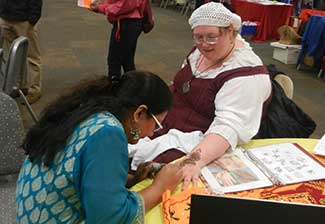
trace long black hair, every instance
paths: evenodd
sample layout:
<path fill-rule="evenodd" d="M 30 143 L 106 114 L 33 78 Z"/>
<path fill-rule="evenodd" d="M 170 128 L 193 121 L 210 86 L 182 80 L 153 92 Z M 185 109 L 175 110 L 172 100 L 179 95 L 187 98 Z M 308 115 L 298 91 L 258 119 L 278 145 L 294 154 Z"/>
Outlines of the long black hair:
<path fill-rule="evenodd" d="M 68 139 L 72 134 L 78 124 L 92 115 L 98 112 L 107 111 L 111 113 L 123 122 L 130 111 L 143 104 L 148 107 L 148 113 L 158 114 L 168 110 L 171 106 L 172 96 L 168 87 L 163 80 L 153 73 L 142 71 L 132 71 L 124 74 L 119 81 L 113 83 L 105 77 L 90 81 L 84 82 L 80 84 L 67 94 L 60 97 L 43 111 L 41 118 L 28 132 L 23 142 L 23 148 L 32 162 L 43 162 L 45 166 L 50 166 L 53 162 L 55 155 L 60 151 L 64 149 Z"/>

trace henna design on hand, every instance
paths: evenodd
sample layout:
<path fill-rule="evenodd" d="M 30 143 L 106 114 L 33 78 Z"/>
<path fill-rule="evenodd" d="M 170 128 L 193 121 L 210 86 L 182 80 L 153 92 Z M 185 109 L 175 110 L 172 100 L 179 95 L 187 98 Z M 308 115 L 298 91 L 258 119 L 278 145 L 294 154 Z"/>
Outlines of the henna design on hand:
<path fill-rule="evenodd" d="M 196 162 L 200 160 L 201 158 L 201 150 L 202 149 L 198 148 L 196 149 L 191 153 L 187 156 L 186 157 L 186 158 L 181 161 L 180 162 L 179 166 L 182 167 L 186 166 L 187 165 L 196 165 Z"/>

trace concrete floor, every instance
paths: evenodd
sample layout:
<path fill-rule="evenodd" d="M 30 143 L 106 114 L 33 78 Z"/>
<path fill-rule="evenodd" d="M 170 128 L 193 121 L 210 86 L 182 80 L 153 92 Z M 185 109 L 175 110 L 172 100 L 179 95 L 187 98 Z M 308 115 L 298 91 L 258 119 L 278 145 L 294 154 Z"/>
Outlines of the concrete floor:
<path fill-rule="evenodd" d="M 42 51 L 43 67 L 43 96 L 39 101 L 32 105 L 37 114 L 50 102 L 58 96 L 64 89 L 68 89 L 80 80 L 100 75 L 106 75 L 107 71 L 106 60 L 108 41 L 111 27 L 103 16 L 76 6 L 77 0 L 70 1 L 64 0 L 43 0 L 43 14 L 39 24 L 39 31 Z M 185 56 L 192 47 L 191 31 L 187 21 L 187 17 L 182 16 L 175 8 L 162 9 L 153 3 L 153 10 L 155 18 L 155 28 L 151 33 L 140 35 L 136 55 L 136 68 L 149 70 L 159 75 L 167 82 L 171 81 L 174 75 L 182 63 Z M 294 101 L 317 122 L 317 129 L 311 137 L 318 138 L 324 134 L 325 130 L 325 79 L 320 79 L 316 77 L 318 71 L 304 66 L 302 71 L 297 71 L 294 65 L 286 65 L 272 59 L 272 49 L 269 43 L 252 43 L 254 50 L 262 59 L 266 65 L 271 63 L 276 65 L 279 70 L 284 72 L 292 78 L 295 86 Z M 32 123 L 25 109 L 23 109 L 25 127 L 29 128 Z"/>

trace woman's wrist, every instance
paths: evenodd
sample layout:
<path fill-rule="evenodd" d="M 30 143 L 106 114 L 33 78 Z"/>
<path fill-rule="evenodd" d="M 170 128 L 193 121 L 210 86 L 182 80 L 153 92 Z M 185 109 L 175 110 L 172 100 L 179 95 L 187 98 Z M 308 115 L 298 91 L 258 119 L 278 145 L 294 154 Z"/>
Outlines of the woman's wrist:
<path fill-rule="evenodd" d="M 166 189 L 167 191 L 166 187 L 162 186 L 164 185 L 158 182 L 160 181 L 154 181 L 151 186 L 155 191 L 155 192 L 160 193 L 162 194 Z"/>
<path fill-rule="evenodd" d="M 162 186 L 159 186 L 159 184 L 154 183 L 152 184 L 143 190 L 138 193 L 143 197 L 145 204 L 145 210 L 147 211 L 155 206 L 160 202 L 161 202 L 163 191 L 164 193 L 164 190 Z"/>
<path fill-rule="evenodd" d="M 202 159 L 198 161 L 197 161 L 196 165 L 201 169 L 202 168 L 205 166 L 206 166 L 207 163 L 203 160 Z"/>

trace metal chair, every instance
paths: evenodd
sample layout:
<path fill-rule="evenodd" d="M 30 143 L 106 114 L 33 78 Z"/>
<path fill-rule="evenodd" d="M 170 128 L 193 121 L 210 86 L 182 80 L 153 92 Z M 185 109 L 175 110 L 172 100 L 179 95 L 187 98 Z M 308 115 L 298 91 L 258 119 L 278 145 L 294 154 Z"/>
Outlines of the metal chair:
<path fill-rule="evenodd" d="M 3 46 L 3 29 L 0 25 L 0 48 L 4 47 Z"/>
<path fill-rule="evenodd" d="M 325 73 L 325 56 L 323 56 L 321 60 L 321 67 L 317 77 L 320 78 L 322 75 L 322 73 Z M 325 80 L 325 76 L 324 74 L 324 78 Z"/>
<path fill-rule="evenodd" d="M 25 156 L 23 152 L 20 148 L 24 135 L 24 131 L 20 114 L 16 101 L 6 94 L 0 91 L 0 154 L 0 202 L 0 223 L 16 223 L 15 198 L 16 179 L 20 168 Z"/>
<path fill-rule="evenodd" d="M 36 115 L 32 109 L 23 92 L 19 87 L 21 82 L 23 82 L 26 77 L 27 67 L 27 62 L 28 40 L 26 37 L 21 36 L 14 40 L 11 46 L 9 51 L 7 60 L 4 67 L 4 77 L 3 92 L 15 98 L 20 99 L 27 108 L 34 121 L 37 122 L 38 120 Z"/>
<path fill-rule="evenodd" d="M 160 5 L 159 3 L 159 7 L 163 8 L 166 3 L 168 0 L 161 0 Z"/>
<path fill-rule="evenodd" d="M 193 0 L 186 0 L 185 3 L 182 8 L 181 13 L 182 14 L 186 16 L 187 15 L 189 14 L 187 13 L 194 11 L 195 7 L 195 1 Z"/>
<path fill-rule="evenodd" d="M 160 7 L 161 7 L 166 9 L 168 5 L 169 3 L 170 5 L 170 1 L 173 5 L 176 5 L 176 1 L 174 0 L 162 0 L 160 3 Z"/>
<path fill-rule="evenodd" d="M 3 68 L 3 66 L 2 66 L 4 62 L 3 54 L 4 52 L 2 48 L 0 48 L 0 87 L 1 91 L 3 89 L 4 81 L 4 71 L 2 70 Z"/>
<path fill-rule="evenodd" d="M 2 46 L 3 48 L 3 29 L 0 25 L 0 85 L 1 89 L 3 88 L 4 78 L 4 74 L 3 76 L 4 72 L 2 70 L 3 67 L 1 66 L 5 63 L 4 58 L 4 52 Z"/>

